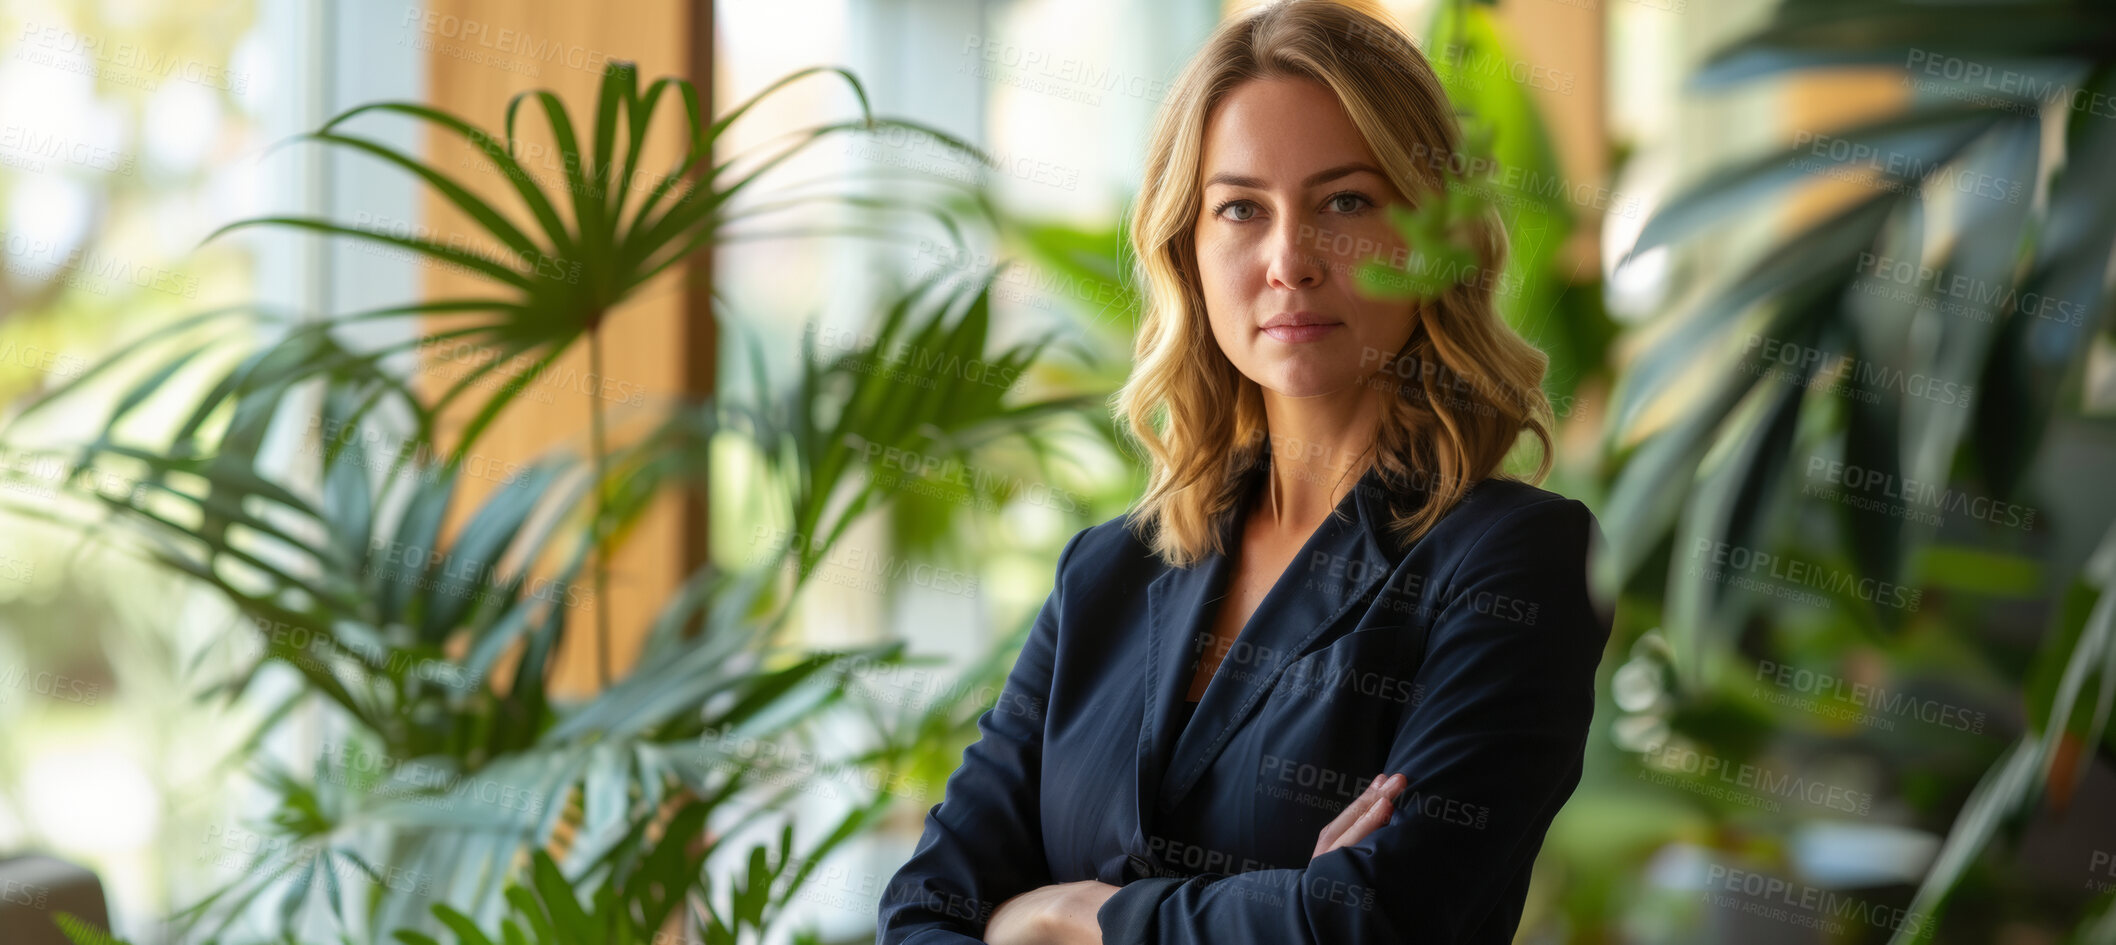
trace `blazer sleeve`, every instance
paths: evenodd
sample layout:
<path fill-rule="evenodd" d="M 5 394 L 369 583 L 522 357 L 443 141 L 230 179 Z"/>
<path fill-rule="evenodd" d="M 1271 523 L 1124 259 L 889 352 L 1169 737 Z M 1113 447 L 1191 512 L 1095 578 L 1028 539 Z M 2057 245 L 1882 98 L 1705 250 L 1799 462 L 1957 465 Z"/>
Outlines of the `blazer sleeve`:
<path fill-rule="evenodd" d="M 1595 674 L 1610 631 L 1610 618 L 1597 614 L 1587 591 L 1586 560 L 1598 529 L 1584 503 L 1560 497 L 1513 509 L 1493 523 L 1462 558 L 1428 631 L 1425 655 L 1413 678 L 1414 705 L 1394 737 L 1385 771 L 1407 775 L 1389 821 L 1356 843 L 1315 857 L 1304 868 L 1135 879 L 1106 900 L 1098 913 L 1104 945 L 1363 945 L 1467 942 L 1517 881 L 1525 881 L 1553 817 L 1578 784 L 1593 705 Z"/>
<path fill-rule="evenodd" d="M 1058 627 L 1063 612 L 1065 563 L 1086 530 L 1069 540 L 1059 556 L 1053 591 L 1044 603 L 994 705 L 978 719 L 979 738 L 965 750 L 962 762 L 946 781 L 942 801 L 930 808 L 916 849 L 883 890 L 879 908 L 878 945 L 958 945 L 980 941 L 993 910 L 1013 895 L 1050 884 L 1040 826 L 1040 786 L 1044 717 L 1050 698 Z"/>

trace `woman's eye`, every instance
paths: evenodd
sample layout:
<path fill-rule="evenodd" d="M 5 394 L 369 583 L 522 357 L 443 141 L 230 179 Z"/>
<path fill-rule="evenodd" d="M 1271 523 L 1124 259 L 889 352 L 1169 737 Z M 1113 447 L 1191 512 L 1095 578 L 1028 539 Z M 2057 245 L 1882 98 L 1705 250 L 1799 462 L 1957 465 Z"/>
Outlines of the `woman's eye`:
<path fill-rule="evenodd" d="M 1355 214 L 1372 205 L 1372 200 L 1357 192 L 1343 192 L 1326 199 L 1324 207 L 1340 214 Z M 1255 218 L 1259 208 L 1250 200 L 1229 200 L 1218 205 L 1214 210 L 1214 215 L 1235 222 L 1247 222 Z"/>
<path fill-rule="evenodd" d="M 1362 209 L 1368 200 L 1360 194 L 1347 192 L 1334 195 L 1329 199 L 1328 204 L 1333 210 L 1342 213 L 1355 213 Z"/>

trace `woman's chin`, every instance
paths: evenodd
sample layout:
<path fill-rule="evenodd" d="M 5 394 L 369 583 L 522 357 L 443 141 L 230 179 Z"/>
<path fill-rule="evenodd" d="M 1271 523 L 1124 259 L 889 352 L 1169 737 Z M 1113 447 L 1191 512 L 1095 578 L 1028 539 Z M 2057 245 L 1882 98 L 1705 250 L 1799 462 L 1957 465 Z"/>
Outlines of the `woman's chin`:
<path fill-rule="evenodd" d="M 1260 382 L 1262 386 L 1281 396 L 1291 398 L 1308 398 L 1337 394 L 1359 386 L 1359 372 L 1351 365 L 1300 364 L 1296 365 L 1284 365 L 1270 372 L 1268 380 Z"/>

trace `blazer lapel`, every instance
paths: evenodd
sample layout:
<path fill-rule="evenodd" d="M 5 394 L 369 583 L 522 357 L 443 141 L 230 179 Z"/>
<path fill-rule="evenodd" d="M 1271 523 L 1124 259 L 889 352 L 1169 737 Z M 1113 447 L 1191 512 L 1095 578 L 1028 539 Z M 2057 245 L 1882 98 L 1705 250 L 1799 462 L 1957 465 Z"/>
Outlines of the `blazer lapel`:
<path fill-rule="evenodd" d="M 1187 728 L 1177 732 L 1178 707 L 1191 686 L 1197 659 L 1231 577 L 1232 557 L 1212 553 L 1189 569 L 1168 568 L 1147 587 L 1146 699 L 1138 749 L 1138 818 L 1141 847 L 1158 814 L 1183 800 L 1272 687 L 1281 671 L 1309 644 L 1340 621 L 1393 571 L 1395 559 L 1384 551 L 1377 537 L 1387 525 L 1380 471 L 1371 469 L 1308 539 L 1262 601 L 1215 672 Z M 1222 525 L 1222 546 L 1232 550 L 1239 539 L 1242 514 L 1228 516 Z M 1268 468 L 1260 463 L 1253 477 Z"/>

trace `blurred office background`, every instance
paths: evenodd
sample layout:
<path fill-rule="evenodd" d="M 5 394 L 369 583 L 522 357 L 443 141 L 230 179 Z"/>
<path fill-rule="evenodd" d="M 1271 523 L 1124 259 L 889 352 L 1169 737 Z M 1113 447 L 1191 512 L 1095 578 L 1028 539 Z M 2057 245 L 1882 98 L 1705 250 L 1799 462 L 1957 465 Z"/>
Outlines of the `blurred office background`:
<path fill-rule="evenodd" d="M 502 884 L 547 849 L 586 887 L 587 852 L 661 849 L 670 813 L 744 777 L 743 803 L 703 809 L 715 849 L 693 881 L 719 903 L 789 822 L 803 850 L 850 823 L 798 890 L 770 886 L 768 940 L 858 941 L 1048 589 L 1057 551 L 1076 530 L 1120 514 L 1144 480 L 1113 440 L 1101 402 L 1125 377 L 1135 313 L 1118 247 L 1150 120 L 1178 66 L 1239 3 L 1090 0 L 658 0 L 612 8 L 553 0 L 377 1 L 11 0 L 0 12 L 0 392 L 8 414 L 67 390 L 9 427 L 0 597 L 0 856 L 49 855 L 94 873 L 114 932 L 136 943 L 190 942 L 223 925 L 232 940 L 381 941 L 443 901 L 496 929 Z M 1550 355 L 1560 443 L 1546 487 L 1588 502 L 1613 540 L 1599 581 L 1621 599 L 1582 785 L 1549 834 L 1519 933 L 1522 942 L 2116 942 L 2116 792 L 2107 715 L 2116 678 L 2111 408 L 2109 251 L 2116 210 L 2116 15 L 2088 5 L 1507 0 L 1378 4 L 1440 65 L 1459 104 L 1497 129 L 1493 190 L 1515 247 L 1505 316 Z M 59 458 L 117 428 L 164 439 L 225 374 L 308 324 L 411 301 L 469 296 L 482 274 L 410 248 L 285 226 L 206 235 L 245 216 L 318 216 L 369 232 L 474 246 L 493 229 L 405 168 L 356 149 L 285 140 L 364 102 L 424 102 L 499 132 L 515 92 L 551 88 L 587 136 L 608 62 L 697 82 L 709 117 L 770 92 L 711 142 L 714 160 L 749 169 L 798 142 L 699 246 L 595 322 L 601 349 L 544 336 L 553 358 L 436 412 L 440 442 L 480 431 L 441 531 L 467 545 L 478 507 L 502 508 L 545 458 L 637 448 L 604 491 L 628 510 L 601 575 L 568 561 L 509 561 L 563 601 L 565 632 L 376 639 L 398 658 L 356 673 L 395 700 L 378 721 L 326 691 L 358 654 L 319 641 L 358 614 L 281 622 L 148 551 L 206 526 L 139 517 L 159 482 L 120 452 L 75 476 Z M 892 305 L 923 279 L 984 306 L 971 357 L 1033 351 L 998 383 L 952 371 L 954 406 L 875 340 Z M 784 648 L 737 667 L 714 694 L 653 690 L 655 668 L 705 656 L 654 629 L 703 573 L 749 574 L 765 588 L 704 623 Z M 454 858 L 404 845 L 429 822 L 368 800 L 424 767 L 505 822 L 501 840 Z M 327 493 L 323 388 L 293 386 L 249 456 L 256 474 L 307 495 Z M 377 364 L 430 399 L 493 353 L 412 343 L 447 322 L 437 313 L 340 325 L 345 345 L 400 348 Z M 461 138 L 405 112 L 371 112 L 346 125 L 499 201 L 512 185 Z M 220 321 L 68 390 L 129 340 L 221 306 L 272 308 L 291 322 Z M 519 111 L 526 178 L 558 194 L 573 166 L 532 98 Z M 872 109 L 984 148 L 988 168 L 920 129 L 802 135 L 860 115 L 860 93 L 815 65 L 847 68 Z M 742 688 L 796 652 L 831 654 L 826 697 Z M 1 905 L 47 934 L 63 873 L 9 881 Z M 673 91 L 640 150 L 658 173 L 683 155 L 682 110 Z M 520 710 L 536 720 L 520 742 L 416 737 L 421 726 L 481 733 Z M 371 450 L 414 441 L 418 423 L 380 410 L 360 429 Z M 353 548 L 381 552 L 389 502 L 359 502 Z M 786 714 L 712 725 L 744 692 Z M 507 666 L 538 667 L 537 703 L 525 709 Z M 627 732 L 616 761 L 579 728 Z M 514 399 L 485 427 L 476 408 L 503 386 Z"/>

